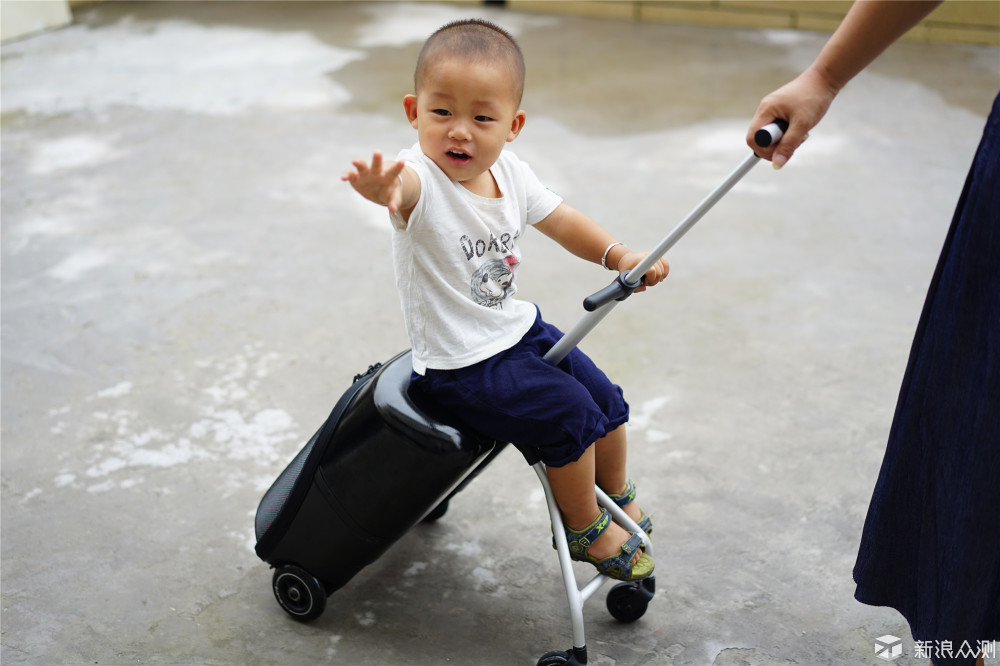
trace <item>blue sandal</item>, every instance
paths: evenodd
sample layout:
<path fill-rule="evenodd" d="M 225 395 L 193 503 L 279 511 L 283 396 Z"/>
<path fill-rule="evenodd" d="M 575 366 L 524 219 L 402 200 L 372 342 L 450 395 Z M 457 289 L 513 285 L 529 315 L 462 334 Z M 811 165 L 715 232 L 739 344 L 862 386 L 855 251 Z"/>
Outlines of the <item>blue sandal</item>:
<path fill-rule="evenodd" d="M 623 509 L 629 504 L 636 500 L 636 485 L 630 477 L 627 482 L 627 486 L 624 492 L 619 495 L 608 495 L 608 497 Z M 651 518 L 640 509 L 641 514 L 640 518 L 636 523 L 648 537 L 652 531 L 652 523 Z"/>
<path fill-rule="evenodd" d="M 618 554 L 600 560 L 589 555 L 590 547 L 608 528 L 612 521 L 610 513 L 602 507 L 600 516 L 587 527 L 579 531 L 566 527 L 565 531 L 569 546 L 570 555 L 573 560 L 587 562 L 594 565 L 600 573 L 617 580 L 631 582 L 645 579 L 653 573 L 654 563 L 651 557 L 642 552 L 637 562 L 632 562 L 636 552 L 641 552 L 642 541 L 640 536 L 632 534 L 626 542 L 622 544 Z"/>

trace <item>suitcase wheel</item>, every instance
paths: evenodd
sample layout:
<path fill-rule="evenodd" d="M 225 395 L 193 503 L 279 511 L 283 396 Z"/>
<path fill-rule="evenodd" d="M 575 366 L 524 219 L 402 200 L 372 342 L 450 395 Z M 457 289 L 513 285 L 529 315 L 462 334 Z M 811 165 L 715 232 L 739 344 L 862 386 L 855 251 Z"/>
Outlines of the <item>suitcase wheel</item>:
<path fill-rule="evenodd" d="M 317 618 L 324 612 L 326 604 L 326 592 L 320 581 L 303 569 L 293 565 L 284 565 L 276 568 L 273 578 L 272 585 L 274 594 L 280 606 L 293 618 L 301 622 L 308 622 Z"/>

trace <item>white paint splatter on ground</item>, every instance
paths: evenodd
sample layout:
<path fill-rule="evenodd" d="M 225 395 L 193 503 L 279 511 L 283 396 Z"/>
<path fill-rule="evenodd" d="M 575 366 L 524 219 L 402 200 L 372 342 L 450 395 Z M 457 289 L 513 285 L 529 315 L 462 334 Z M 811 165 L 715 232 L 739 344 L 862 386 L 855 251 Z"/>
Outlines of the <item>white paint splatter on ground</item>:
<path fill-rule="evenodd" d="M 404 576 L 414 576 L 421 572 L 427 568 L 427 564 L 424 562 L 413 562 L 404 573 Z"/>
<path fill-rule="evenodd" d="M 14 253 L 18 252 L 30 243 L 36 237 L 48 238 L 53 237 L 65 237 L 75 232 L 75 216 L 69 215 L 53 215 L 49 214 L 44 217 L 26 218 L 13 228 L 16 235 Z"/>
<path fill-rule="evenodd" d="M 120 152 L 107 142 L 88 135 L 73 135 L 56 139 L 40 140 L 35 145 L 29 171 L 36 175 L 46 175 L 59 171 L 101 164 L 112 160 L 119 156 Z"/>
<path fill-rule="evenodd" d="M 462 556 L 473 556 L 479 554 L 482 549 L 477 539 L 460 543 L 451 543 L 444 545 L 445 549 L 455 552 Z"/>
<path fill-rule="evenodd" d="M 496 596 L 500 596 L 504 595 L 506 590 L 504 586 L 497 584 L 496 576 L 491 570 L 481 567 L 476 567 L 472 572 L 474 580 L 474 589 L 478 592 L 484 592 Z"/>
<path fill-rule="evenodd" d="M 265 409 L 254 415 L 249 421 L 237 409 L 226 409 L 210 413 L 208 417 L 197 422 L 190 427 L 189 432 L 195 439 L 202 440 L 209 439 L 216 444 L 223 445 L 223 452 L 229 460 L 255 460 L 263 462 L 274 462 L 278 456 L 275 445 L 289 439 L 289 430 L 294 425 L 291 418 L 284 410 L 274 409 Z"/>
<path fill-rule="evenodd" d="M 131 392 L 132 388 L 132 382 L 128 381 L 124 381 L 113 386 L 98 392 L 97 396 L 101 398 L 112 398 L 124 396 Z"/>
<path fill-rule="evenodd" d="M 28 249 L 42 249 L 41 243 L 52 240 L 62 240 L 72 237 L 75 245 L 79 246 L 84 238 L 94 238 L 88 222 L 104 219 L 107 215 L 107 204 L 92 178 L 85 184 L 70 178 L 63 178 L 61 174 L 55 178 L 59 181 L 58 197 L 44 201 L 44 205 L 30 206 L 19 215 L 4 219 L 4 251 L 8 254 L 18 254 Z"/>
<path fill-rule="evenodd" d="M 48 275 L 65 282 L 75 282 L 82 278 L 86 273 L 111 263 L 112 257 L 104 251 L 91 248 L 83 248 L 72 253 L 48 271 Z"/>
<path fill-rule="evenodd" d="M 629 422 L 629 427 L 638 430 L 644 430 L 649 427 L 653 418 L 660 409 L 670 402 L 670 398 L 666 396 L 662 396 L 643 401 L 640 405 L 638 409 L 633 409 L 630 414 Z"/>
<path fill-rule="evenodd" d="M 154 110 L 172 110 L 220 116 L 235 115 L 256 107 L 280 109 L 328 108 L 350 100 L 347 90 L 333 82 L 326 74 L 364 56 L 358 51 L 331 47 L 307 32 L 275 32 L 225 26 L 204 26 L 177 20 L 146 24 L 125 20 L 102 29 L 102 39 L 94 41 L 89 35 L 90 27 L 79 25 L 5 46 L 4 79 L 4 109 L 49 115 L 85 110 L 100 113 L 117 106 Z M 81 58 L 86 59 L 88 76 L 80 76 Z M 40 79 L 48 85 L 36 85 Z"/>
<path fill-rule="evenodd" d="M 64 487 L 72 484 L 77 478 L 75 474 L 69 473 L 63 473 L 55 476 L 54 482 L 57 487 Z"/>
<path fill-rule="evenodd" d="M 333 635 L 329 638 L 331 646 L 326 649 L 326 657 L 331 658 L 336 657 L 337 651 L 336 647 L 341 639 L 341 635 Z"/>
<path fill-rule="evenodd" d="M 660 396 L 645 401 L 638 405 L 638 409 L 633 409 L 628 425 L 631 430 L 642 432 L 647 442 L 652 443 L 666 442 L 673 439 L 673 434 L 654 427 L 657 415 L 665 406 L 671 402 L 671 398 L 667 396 Z M 657 455 L 671 462 L 677 462 L 693 455 L 691 451 L 672 451 L 668 452 L 660 450 Z"/>
<path fill-rule="evenodd" d="M 196 371 L 215 373 L 215 381 L 201 390 L 208 399 L 202 401 L 197 420 L 166 425 L 155 423 L 157 415 L 136 409 L 134 404 L 144 394 L 131 380 L 125 380 L 99 391 L 82 406 L 88 413 L 77 426 L 79 441 L 95 441 L 83 462 L 59 469 L 53 479 L 55 487 L 76 487 L 94 493 L 134 487 L 144 483 L 148 471 L 180 467 L 197 462 L 242 461 L 270 467 L 281 460 L 283 443 L 301 439 L 296 424 L 287 412 L 276 407 L 256 408 L 245 405 L 259 392 L 261 380 L 267 377 L 270 365 L 278 358 L 276 354 L 262 352 L 259 344 L 251 344 L 229 359 L 196 363 Z M 224 495 L 247 487 L 265 489 L 274 480 L 246 470 L 244 464 L 230 466 L 219 492 Z M 51 430 L 61 432 L 70 430 L 76 408 L 70 406 L 50 411 L 51 416 L 60 418 Z M 180 386 L 191 381 L 179 370 L 174 379 Z"/>

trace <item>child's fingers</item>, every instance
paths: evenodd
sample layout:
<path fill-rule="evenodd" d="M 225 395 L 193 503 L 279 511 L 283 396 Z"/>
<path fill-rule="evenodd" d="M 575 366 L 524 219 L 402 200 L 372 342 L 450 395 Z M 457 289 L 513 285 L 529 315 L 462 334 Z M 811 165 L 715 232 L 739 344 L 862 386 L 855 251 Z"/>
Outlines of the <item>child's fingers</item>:
<path fill-rule="evenodd" d="M 644 286 L 652 286 L 659 283 L 666 278 L 669 273 L 669 264 L 665 259 L 661 257 L 647 270 L 644 276 Z M 645 251 L 640 253 L 631 253 L 622 258 L 620 262 L 620 270 L 630 270 L 636 266 L 648 255 Z"/>
<path fill-rule="evenodd" d="M 385 172 L 388 177 L 394 179 L 401 175 L 402 172 L 405 167 L 405 163 L 401 161 L 397 161 L 390 167 Z"/>
<path fill-rule="evenodd" d="M 669 273 L 669 265 L 666 260 L 661 258 L 647 271 L 644 277 L 646 286 L 653 286 L 659 283 L 665 279 Z"/>
<path fill-rule="evenodd" d="M 659 281 L 666 279 L 669 274 L 670 268 L 669 264 L 666 259 L 661 258 L 657 263 L 660 272 L 660 276 Z"/>

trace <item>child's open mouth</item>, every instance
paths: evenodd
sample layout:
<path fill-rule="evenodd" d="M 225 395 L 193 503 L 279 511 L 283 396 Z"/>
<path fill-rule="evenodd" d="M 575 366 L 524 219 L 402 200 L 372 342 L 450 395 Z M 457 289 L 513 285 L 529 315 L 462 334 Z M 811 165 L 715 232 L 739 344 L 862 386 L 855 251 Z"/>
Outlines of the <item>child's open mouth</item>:
<path fill-rule="evenodd" d="M 464 163 L 472 159 L 470 155 L 460 151 L 456 151 L 452 150 L 447 152 L 447 154 L 452 160 Z"/>

